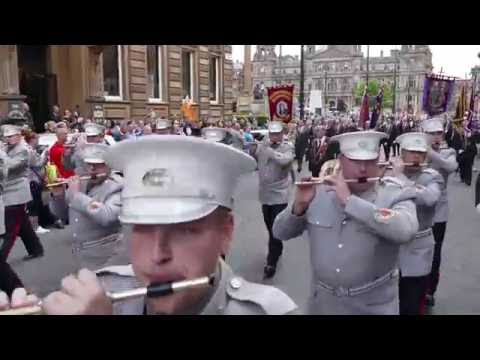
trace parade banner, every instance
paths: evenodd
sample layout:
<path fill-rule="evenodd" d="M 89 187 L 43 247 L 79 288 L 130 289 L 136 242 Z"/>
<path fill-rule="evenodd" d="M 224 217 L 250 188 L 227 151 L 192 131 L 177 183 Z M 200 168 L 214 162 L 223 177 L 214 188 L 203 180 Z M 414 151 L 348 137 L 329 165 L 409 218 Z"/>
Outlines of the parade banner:
<path fill-rule="evenodd" d="M 441 75 L 430 74 L 426 74 L 424 83 L 423 104 L 423 111 L 427 113 L 430 116 L 438 115 L 446 112 L 448 108 L 449 101 L 453 93 L 454 88 L 455 78 Z"/>
<path fill-rule="evenodd" d="M 369 100 L 367 92 L 367 86 L 365 86 L 365 88 L 361 107 L 360 112 L 359 120 L 359 124 L 365 131 L 367 127 L 367 123 L 369 120 Z"/>
<path fill-rule="evenodd" d="M 273 87 L 271 88 L 267 88 L 269 104 L 270 116 L 270 121 L 280 121 L 284 123 L 288 123 L 292 120 L 293 98 L 294 85 L 286 85 L 284 86 Z"/>
<path fill-rule="evenodd" d="M 374 109 L 372 112 L 370 124 L 370 129 L 374 129 L 380 116 L 382 108 L 382 105 L 384 92 L 383 85 L 379 90 L 379 91 L 376 97 L 376 104 Z"/>

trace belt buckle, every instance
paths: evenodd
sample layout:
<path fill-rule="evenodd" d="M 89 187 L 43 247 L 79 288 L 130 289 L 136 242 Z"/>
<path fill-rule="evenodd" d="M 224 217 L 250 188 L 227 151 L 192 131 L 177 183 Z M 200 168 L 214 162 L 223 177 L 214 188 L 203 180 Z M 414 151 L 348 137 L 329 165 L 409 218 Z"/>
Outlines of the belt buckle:
<path fill-rule="evenodd" d="M 345 288 L 341 286 L 336 288 L 335 287 L 334 292 L 333 290 L 335 296 L 339 297 L 343 297 L 347 296 L 349 292 L 348 289 Z"/>

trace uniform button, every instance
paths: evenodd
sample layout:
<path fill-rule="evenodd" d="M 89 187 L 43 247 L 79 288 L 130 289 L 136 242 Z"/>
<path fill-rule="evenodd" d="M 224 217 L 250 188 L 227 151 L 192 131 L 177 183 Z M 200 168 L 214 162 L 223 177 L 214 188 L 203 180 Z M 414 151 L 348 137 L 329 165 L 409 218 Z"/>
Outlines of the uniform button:
<path fill-rule="evenodd" d="M 346 225 L 347 223 L 347 222 L 345 219 L 342 223 L 342 225 Z"/>
<path fill-rule="evenodd" d="M 341 248 L 339 249 L 343 248 L 343 244 L 338 244 L 338 248 Z"/>
<path fill-rule="evenodd" d="M 75 233 L 74 232 L 73 237 L 76 237 L 78 235 Z"/>
<path fill-rule="evenodd" d="M 319 225 L 319 222 L 317 220 L 316 225 Z"/>
<path fill-rule="evenodd" d="M 75 222 L 78 222 L 79 221 L 77 217 L 75 220 Z"/>
<path fill-rule="evenodd" d="M 236 277 L 236 278 L 231 279 L 230 284 L 230 286 L 234 289 L 239 289 L 242 285 L 242 281 L 241 279 Z"/>
<path fill-rule="evenodd" d="M 336 272 L 339 273 L 340 271 L 339 267 L 338 269 L 337 267 Z"/>

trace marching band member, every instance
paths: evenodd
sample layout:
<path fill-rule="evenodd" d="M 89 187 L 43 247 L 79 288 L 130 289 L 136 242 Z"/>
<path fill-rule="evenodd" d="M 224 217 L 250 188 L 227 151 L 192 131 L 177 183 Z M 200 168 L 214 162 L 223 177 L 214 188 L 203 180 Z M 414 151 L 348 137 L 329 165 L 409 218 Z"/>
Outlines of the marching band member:
<path fill-rule="evenodd" d="M 432 270 L 429 276 L 427 297 L 426 304 L 433 307 L 435 303 L 434 296 L 437 289 L 439 281 L 439 273 L 441 262 L 441 253 L 448 217 L 448 196 L 447 192 L 448 178 L 451 173 L 455 172 L 458 166 L 456 158 L 456 151 L 448 147 L 443 149 L 444 139 L 444 130 L 441 118 L 433 118 L 425 121 L 424 126 L 424 131 L 428 136 L 430 147 L 427 153 L 427 161 L 430 167 L 438 171 L 444 179 L 444 182 L 441 189 L 441 195 L 436 207 L 434 222 L 432 229 L 435 243 L 434 256 L 432 266 Z"/>
<path fill-rule="evenodd" d="M 129 229 L 129 248 L 132 266 L 103 269 L 102 281 L 109 277 L 119 280 L 115 287 L 131 280 L 132 274 L 144 285 L 191 279 L 214 274 L 213 287 L 190 289 L 154 299 L 144 297 L 112 306 L 98 278 L 89 270 L 81 270 L 77 276 L 69 276 L 62 281 L 62 289 L 47 296 L 43 301 L 43 309 L 48 314 L 190 314 L 221 315 L 290 314 L 298 308 L 287 295 L 273 287 L 252 283 L 235 275 L 228 265 L 220 259 L 220 253 L 228 251 L 233 237 L 234 219 L 232 212 L 234 189 L 240 175 L 254 171 L 255 163 L 248 155 L 225 145 L 192 137 L 183 137 L 171 135 L 159 136 L 152 135 L 135 141 L 124 141 L 109 150 L 108 161 L 111 167 L 122 171 L 125 175 L 125 184 L 122 195 L 123 201 L 120 219 Z M 9 305 L 5 295 L 1 295 L 0 307 L 16 306 L 33 302 L 19 289 Z M 142 161 L 138 161 L 137 153 L 143 154 Z"/>
<path fill-rule="evenodd" d="M 24 259 L 27 260 L 43 256 L 44 252 L 43 247 L 33 229 L 28 216 L 26 206 L 28 202 L 32 200 L 28 178 L 29 162 L 30 158 L 28 146 L 23 140 L 20 127 L 12 125 L 4 125 L 4 137 L 7 143 L 6 152 L 6 162 L 5 166 L 7 173 L 7 177 L 5 183 L 4 194 L 6 238 L 0 249 L 0 256 L 4 262 L 6 261 L 15 243 L 17 236 L 21 237 L 28 254 Z"/>
<path fill-rule="evenodd" d="M 4 259 L 0 258 L 0 291 L 4 291 L 9 296 L 11 296 L 15 288 L 23 287 L 23 285 L 17 274 L 13 270 L 9 264 Z M 2 247 L 5 240 L 5 208 L 3 198 L 3 194 L 5 182 L 8 175 L 7 172 L 8 170 L 6 166 L 7 158 L 7 154 L 0 147 L 0 247 Z"/>
<path fill-rule="evenodd" d="M 76 146 L 73 148 L 69 146 L 65 147 L 65 151 L 63 155 L 63 165 L 66 170 L 74 171 L 76 176 L 83 176 L 88 173 L 87 166 L 84 162 L 85 154 L 85 149 L 88 144 L 103 144 L 108 145 L 105 140 L 104 136 L 105 132 L 105 127 L 102 126 L 95 123 L 86 124 L 84 134 L 81 134 Z"/>
<path fill-rule="evenodd" d="M 282 254 L 283 250 L 283 243 L 274 234 L 272 230 L 274 221 L 278 214 L 287 207 L 289 193 L 290 179 L 290 174 L 294 157 L 294 151 L 292 146 L 283 141 L 283 123 L 274 121 L 269 124 L 268 128 L 269 132 L 268 139 L 262 143 L 252 146 L 249 153 L 257 160 L 259 180 L 259 197 L 265 224 L 269 234 L 268 253 L 264 270 L 264 276 L 266 279 L 271 278 L 275 275 L 278 261 Z"/>
<path fill-rule="evenodd" d="M 274 236 L 282 240 L 287 240 L 300 236 L 306 229 L 310 243 L 312 274 L 312 292 L 308 306 L 310 314 L 377 314 L 382 315 L 399 313 L 398 296 L 398 256 L 400 245 L 408 243 L 419 229 L 415 205 L 412 201 L 415 197 L 415 189 L 395 178 L 385 178 L 378 184 L 368 181 L 369 177 L 376 179 L 380 172 L 377 162 L 379 157 L 379 142 L 387 134 L 371 131 L 362 131 L 333 136 L 332 141 L 339 141 L 341 154 L 338 160 L 340 165 L 336 174 L 327 175 L 324 180 L 327 185 L 317 185 L 313 183 L 297 186 L 295 201 L 277 216 L 273 228 Z M 351 184 L 345 180 L 363 179 Z"/>
<path fill-rule="evenodd" d="M 119 216 L 121 207 L 121 201 L 122 179 L 118 176 L 112 175 L 109 167 L 105 162 L 105 156 L 109 146 L 101 144 L 91 144 L 82 149 L 83 159 L 91 179 L 86 182 L 81 183 L 78 177 L 69 178 L 66 197 L 69 208 L 69 221 L 70 225 L 68 229 L 72 231 L 73 251 L 81 267 L 96 270 L 104 266 L 114 254 L 118 246 L 118 234 L 120 230 Z"/>
<path fill-rule="evenodd" d="M 419 230 L 413 241 L 401 246 L 399 259 L 400 277 L 399 295 L 400 305 L 400 315 L 424 315 L 425 297 L 426 297 L 428 276 L 431 270 L 435 245 L 431 229 L 435 212 L 435 208 L 440 197 L 444 179 L 436 170 L 415 165 L 425 163 L 428 147 L 427 135 L 423 133 L 411 132 L 398 136 L 397 141 L 400 145 L 401 157 L 399 169 L 404 168 L 402 173 L 393 175 L 402 177 L 406 176 L 407 179 L 414 182 L 416 189 L 416 197 L 414 201 L 417 208 L 417 216 L 419 223 Z M 415 164 L 412 166 L 402 166 L 402 164 Z"/>

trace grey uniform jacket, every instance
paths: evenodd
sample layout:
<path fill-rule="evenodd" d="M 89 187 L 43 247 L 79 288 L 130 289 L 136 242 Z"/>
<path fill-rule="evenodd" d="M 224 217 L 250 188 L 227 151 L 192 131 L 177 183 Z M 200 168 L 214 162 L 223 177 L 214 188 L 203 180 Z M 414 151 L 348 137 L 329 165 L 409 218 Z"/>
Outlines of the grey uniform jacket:
<path fill-rule="evenodd" d="M 441 194 L 441 188 L 444 182 L 443 177 L 435 170 L 427 168 L 407 179 L 414 182 L 416 187 L 416 197 L 415 202 L 417 209 L 417 216 L 419 224 L 419 232 L 415 235 L 414 240 L 401 246 L 399 258 L 399 266 L 403 277 L 425 276 L 429 274 L 431 270 L 434 252 L 434 241 L 431 228 L 433 224 L 433 220 L 435 213 L 435 208 Z"/>
<path fill-rule="evenodd" d="M 242 278 L 234 275 L 231 269 L 227 264 L 220 260 L 219 267 L 217 274 L 219 280 L 212 295 L 204 307 L 192 315 L 280 315 L 293 314 L 298 311 L 295 303 L 284 293 L 275 287 L 248 282 Z M 136 282 L 131 266 L 120 266 L 111 268 L 115 271 L 108 271 L 108 268 L 100 270 L 108 275 L 101 277 L 104 287 L 108 291 L 117 291 L 131 289 Z M 143 315 L 145 308 L 145 299 L 141 298 L 121 303 L 114 304 L 114 315 Z"/>
<path fill-rule="evenodd" d="M 28 145 L 22 141 L 22 142 L 7 150 L 7 156 L 6 167 L 8 172 L 4 190 L 4 198 L 5 206 L 8 206 L 25 204 L 32 200 L 28 178 L 30 154 L 29 153 Z"/>
<path fill-rule="evenodd" d="M 94 270 L 103 267 L 114 254 L 118 242 L 120 227 L 120 223 L 118 218 L 121 208 L 121 191 L 123 187 L 119 179 L 108 178 L 101 184 L 94 187 L 87 193 L 80 192 L 73 195 L 67 191 L 67 201 L 69 208 L 69 228 L 72 232 L 72 246 L 73 252 L 79 263 L 80 267 L 84 267 Z M 92 209 L 90 205 L 92 201 L 98 202 L 102 204 L 98 209 Z"/>
<path fill-rule="evenodd" d="M 449 175 L 457 169 L 458 165 L 456 158 L 456 153 L 454 149 L 450 148 L 446 149 L 443 149 L 437 152 L 431 150 L 428 154 L 428 159 L 429 167 L 438 171 L 442 176 L 444 180 L 441 191 L 441 195 L 436 207 L 436 211 L 434 219 L 434 223 L 444 222 L 448 222 L 448 199 L 447 188 Z"/>
<path fill-rule="evenodd" d="M 258 144 L 254 156 L 258 163 L 259 179 L 259 197 L 261 204 L 268 205 L 284 204 L 288 203 L 289 196 L 290 172 L 294 157 L 293 147 L 285 141 L 273 149 L 267 142 Z"/>
<path fill-rule="evenodd" d="M 5 207 L 3 198 L 4 184 L 5 180 L 7 177 L 7 169 L 5 165 L 7 160 L 6 161 L 7 156 L 5 152 L 4 151 L 0 149 L 0 236 L 4 234 L 6 230 L 5 229 L 5 212 L 4 207 Z"/>
<path fill-rule="evenodd" d="M 298 217 L 292 213 L 292 204 L 275 218 L 273 229 L 274 236 L 282 240 L 288 240 L 299 236 L 307 229 L 310 246 L 310 253 L 312 269 L 312 292 L 308 306 L 310 314 L 336 314 L 340 315 L 369 314 L 398 314 L 398 257 L 400 245 L 408 243 L 418 230 L 418 222 L 414 203 L 415 189 L 394 178 L 386 178 L 375 187 L 357 196 L 352 194 L 343 208 L 339 202 L 334 191 L 326 192 L 324 186 L 317 187 L 317 194 L 304 215 Z"/>

